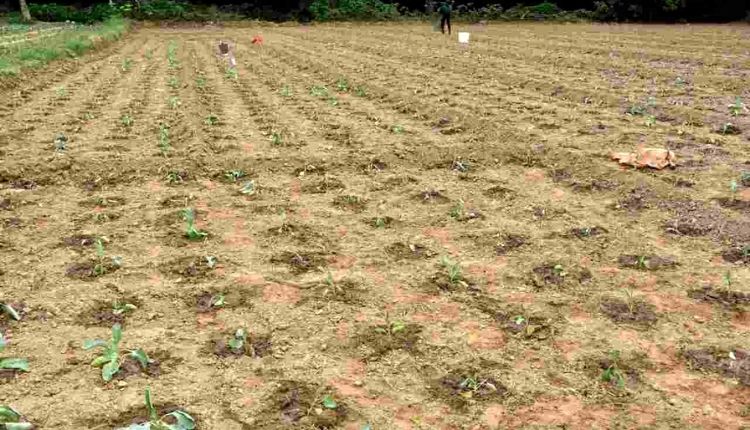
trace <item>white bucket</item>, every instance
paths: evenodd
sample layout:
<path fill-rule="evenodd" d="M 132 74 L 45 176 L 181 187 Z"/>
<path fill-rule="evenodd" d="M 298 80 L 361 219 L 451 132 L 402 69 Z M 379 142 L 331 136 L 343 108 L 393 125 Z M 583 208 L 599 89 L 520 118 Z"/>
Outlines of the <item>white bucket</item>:
<path fill-rule="evenodd" d="M 458 41 L 459 43 L 468 44 L 470 39 L 470 33 L 466 32 L 459 32 L 458 35 Z"/>

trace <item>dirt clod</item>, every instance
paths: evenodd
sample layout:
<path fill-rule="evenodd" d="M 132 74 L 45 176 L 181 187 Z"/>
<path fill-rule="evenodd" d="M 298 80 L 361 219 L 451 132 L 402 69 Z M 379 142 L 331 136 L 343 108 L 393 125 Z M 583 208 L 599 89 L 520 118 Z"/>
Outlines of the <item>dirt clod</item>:
<path fill-rule="evenodd" d="M 707 349 L 689 349 L 685 351 L 683 355 L 693 369 L 707 371 L 720 374 L 730 378 L 735 378 L 745 385 L 750 385 L 750 350 L 743 349 L 723 350 L 715 348 Z"/>
<path fill-rule="evenodd" d="M 663 257 L 656 255 L 622 255 L 617 259 L 620 266 L 628 268 L 634 268 L 644 270 L 656 270 L 675 267 L 679 264 L 671 258 L 667 257 Z"/>
<path fill-rule="evenodd" d="M 623 323 L 630 323 L 646 325 L 653 324 L 657 319 L 654 306 L 641 300 L 631 300 L 627 302 L 623 300 L 615 298 L 609 298 L 601 301 L 600 308 L 603 313 L 614 322 Z"/>

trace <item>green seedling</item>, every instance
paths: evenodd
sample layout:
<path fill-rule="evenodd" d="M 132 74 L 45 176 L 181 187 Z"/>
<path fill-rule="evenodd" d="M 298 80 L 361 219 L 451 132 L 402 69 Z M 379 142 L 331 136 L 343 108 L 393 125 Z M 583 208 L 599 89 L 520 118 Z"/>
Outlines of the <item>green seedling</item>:
<path fill-rule="evenodd" d="M 348 81 L 343 77 L 342 77 L 338 79 L 337 84 L 337 88 L 339 92 L 348 92 L 350 88 Z"/>
<path fill-rule="evenodd" d="M 193 240 L 199 240 L 204 238 L 208 236 L 208 233 L 200 230 L 195 227 L 195 212 L 193 208 L 189 208 L 182 211 L 183 218 L 186 223 L 186 231 L 185 235 L 188 239 Z"/>
<path fill-rule="evenodd" d="M 245 182 L 239 192 L 244 195 L 253 195 L 256 191 L 255 182 L 252 180 Z"/>
<path fill-rule="evenodd" d="M 451 284 L 456 284 L 463 281 L 463 277 L 462 272 L 459 263 L 453 261 L 447 256 L 443 256 L 441 259 L 441 263 L 447 271 L 449 280 Z"/>
<path fill-rule="evenodd" d="M 737 181 L 736 180 L 732 180 L 730 183 L 730 191 L 732 196 L 732 200 L 735 200 L 736 198 L 737 193 L 739 189 L 739 185 Z"/>
<path fill-rule="evenodd" d="M 293 92 L 291 88 L 287 85 L 285 85 L 281 88 L 280 93 L 281 95 L 285 97 L 289 97 L 293 96 Z"/>
<path fill-rule="evenodd" d="M 740 97 L 736 97 L 734 103 L 730 105 L 728 105 L 729 111 L 732 116 L 739 116 L 746 108 Z"/>
<path fill-rule="evenodd" d="M 59 133 L 55 138 L 54 143 L 56 151 L 62 151 L 66 150 L 66 146 L 68 141 L 68 139 L 64 133 Z"/>
<path fill-rule="evenodd" d="M 29 371 L 29 365 L 27 359 L 17 358 L 0 358 L 0 370 L 7 370 L 27 372 Z M 0 334 L 0 352 L 3 351 L 8 342 L 5 338 L 1 332 Z"/>
<path fill-rule="evenodd" d="M 641 116 L 645 114 L 647 110 L 645 106 L 637 104 L 634 105 L 633 105 L 628 109 L 627 113 L 634 116 Z"/>
<path fill-rule="evenodd" d="M 355 95 L 359 97 L 366 97 L 367 95 L 366 89 L 365 88 L 361 86 L 357 86 L 355 89 Z"/>
<path fill-rule="evenodd" d="M 178 64 L 176 57 L 177 51 L 177 47 L 174 41 L 170 41 L 167 48 L 167 55 L 168 63 L 170 68 L 176 68 Z"/>
<path fill-rule="evenodd" d="M 270 139 L 272 145 L 277 146 L 283 145 L 283 141 L 281 133 L 277 132 L 272 132 Z"/>
<path fill-rule="evenodd" d="M 123 72 L 125 72 L 129 71 L 132 67 L 132 60 L 128 58 L 127 58 L 122 61 L 122 63 L 121 68 Z"/>
<path fill-rule="evenodd" d="M 565 271 L 563 266 L 559 264 L 558 264 L 553 267 L 554 274 L 558 276 L 558 277 L 562 277 L 560 278 L 567 276 L 567 274 Z"/>
<path fill-rule="evenodd" d="M 238 354 L 244 351 L 244 347 L 247 340 L 247 334 L 245 329 L 239 328 L 241 329 L 237 329 L 232 339 L 229 340 L 228 345 L 230 349 L 233 353 Z"/>
<path fill-rule="evenodd" d="M 638 256 L 637 259 L 636 267 L 640 269 L 648 269 L 649 265 L 649 261 L 647 257 L 648 256 L 643 255 L 642 256 Z"/>
<path fill-rule="evenodd" d="M 177 89 L 180 85 L 179 79 L 175 76 L 169 77 L 167 85 L 173 89 Z"/>
<path fill-rule="evenodd" d="M 93 113 L 87 111 L 83 114 L 82 119 L 85 121 L 90 121 L 94 119 L 95 117 Z"/>
<path fill-rule="evenodd" d="M 230 68 L 232 67 L 228 68 L 227 69 L 225 73 L 225 78 L 233 80 L 237 80 L 239 76 L 237 71 L 236 68 Z"/>
<path fill-rule="evenodd" d="M 202 89 L 206 86 L 206 78 L 203 76 L 198 76 L 196 79 L 196 84 L 197 88 Z"/>
<path fill-rule="evenodd" d="M 0 310 L 11 318 L 17 321 L 21 319 L 21 315 L 10 305 L 6 303 L 0 303 Z"/>
<path fill-rule="evenodd" d="M 463 216 L 464 212 L 464 204 L 463 200 L 459 200 L 457 204 L 451 209 L 449 213 L 450 217 L 457 220 Z"/>
<path fill-rule="evenodd" d="M 166 156 L 166 154 L 171 148 L 169 134 L 169 126 L 165 124 L 160 124 L 159 129 L 159 143 L 158 145 L 163 154 Z"/>
<path fill-rule="evenodd" d="M 527 321 L 527 320 L 524 316 L 520 315 L 517 315 L 513 320 L 516 325 L 521 325 Z"/>
<path fill-rule="evenodd" d="M 116 300 L 113 304 L 113 314 L 118 315 L 122 315 L 133 311 L 137 309 L 138 308 L 134 305 L 129 303 L 122 303 Z"/>
<path fill-rule="evenodd" d="M 121 124 L 126 127 L 130 127 L 134 124 L 132 123 L 134 122 L 132 118 L 129 114 L 126 114 L 121 117 Z"/>
<path fill-rule="evenodd" d="M 144 57 L 148 60 L 151 60 L 153 57 L 153 49 L 149 49 L 144 53 Z"/>
<path fill-rule="evenodd" d="M 203 257 L 205 258 L 207 266 L 212 269 L 216 266 L 217 262 L 217 258 L 213 256 L 207 256 Z"/>
<path fill-rule="evenodd" d="M 736 126 L 729 122 L 722 124 L 721 131 L 721 133 L 725 135 L 730 134 L 739 134 L 739 130 Z"/>
<path fill-rule="evenodd" d="M 324 408 L 333 410 L 337 408 L 338 407 L 337 403 L 331 395 L 327 395 L 325 396 L 324 396 L 321 402 Z"/>
<path fill-rule="evenodd" d="M 183 178 L 179 171 L 169 171 L 166 176 L 166 178 L 167 182 L 171 184 L 175 184 L 183 182 Z"/>
<path fill-rule="evenodd" d="M 678 76 L 675 80 L 674 82 L 675 84 L 676 85 L 680 87 L 684 86 L 686 83 L 686 82 L 683 78 Z"/>
<path fill-rule="evenodd" d="M 145 391 L 145 401 L 149 414 L 149 422 L 138 424 L 132 424 L 127 427 L 119 428 L 115 430 L 193 430 L 196 428 L 195 421 L 187 412 L 180 410 L 176 410 L 162 416 L 159 416 L 157 411 L 153 404 L 151 396 L 151 390 L 148 386 Z M 167 422 L 175 422 L 172 424 Z"/>
<path fill-rule="evenodd" d="M 83 346 L 84 350 L 90 350 L 96 348 L 102 348 L 102 355 L 96 357 L 91 363 L 92 366 L 102 368 L 101 374 L 104 381 L 107 382 L 111 381 L 115 375 L 119 372 L 121 363 L 123 357 L 129 357 L 135 359 L 141 366 L 145 370 L 152 361 L 142 349 L 131 350 L 121 355 L 119 345 L 122 339 L 122 329 L 120 324 L 115 324 L 112 328 L 112 334 L 109 341 L 99 340 L 86 340 Z"/>
<path fill-rule="evenodd" d="M 226 172 L 225 171 L 224 177 L 228 180 L 232 182 L 235 182 L 246 175 L 246 173 L 242 170 L 230 170 Z"/>
<path fill-rule="evenodd" d="M 175 96 L 171 96 L 168 100 L 168 104 L 171 110 L 172 109 L 177 109 L 181 104 L 179 97 Z"/>
<path fill-rule="evenodd" d="M 100 276 L 106 274 L 106 267 L 104 263 L 105 252 L 104 243 L 102 238 L 97 238 L 95 244 L 96 249 L 97 263 L 94 267 L 93 272 L 95 276 Z"/>
<path fill-rule="evenodd" d="M 392 128 L 392 132 L 396 134 L 402 134 L 405 132 L 405 128 L 403 126 L 399 125 L 394 125 Z"/>
<path fill-rule="evenodd" d="M 646 105 L 650 108 L 652 108 L 656 106 L 656 98 L 652 96 L 649 96 L 647 100 Z"/>
<path fill-rule="evenodd" d="M 724 289 L 728 291 L 729 290 L 731 290 L 732 285 L 733 281 L 732 280 L 732 276 L 730 271 L 728 271 L 723 275 L 722 280 L 722 284 Z"/>
<path fill-rule="evenodd" d="M 400 321 L 395 321 L 387 324 L 387 328 L 379 327 L 375 328 L 375 332 L 382 334 L 393 335 L 406 330 L 406 326 L 404 322 Z"/>
<path fill-rule="evenodd" d="M 217 125 L 219 123 L 219 119 L 216 115 L 210 114 L 205 118 L 204 122 L 206 125 L 211 126 Z"/>
<path fill-rule="evenodd" d="M 315 85 L 317 86 L 312 86 L 310 89 L 310 93 L 312 96 L 319 97 L 327 97 L 329 96 L 328 89 L 323 86 L 319 86 Z"/>
<path fill-rule="evenodd" d="M 609 367 L 602 372 L 601 376 L 601 380 L 605 382 L 611 383 L 615 383 L 616 387 L 620 389 L 625 388 L 625 378 L 623 373 L 618 367 L 617 361 L 619 361 L 620 353 L 619 351 L 611 351 L 610 354 L 611 363 Z"/>
<path fill-rule="evenodd" d="M 462 391 L 461 391 L 460 395 L 465 398 L 472 398 L 480 389 L 485 388 L 489 388 L 493 391 L 497 391 L 497 387 L 493 384 L 487 380 L 480 380 L 475 377 L 466 377 L 459 385 Z"/>
<path fill-rule="evenodd" d="M 328 99 L 329 104 L 334 107 L 339 105 L 339 103 L 338 99 L 334 96 L 330 96 Z"/>
<path fill-rule="evenodd" d="M 387 224 L 385 219 L 381 217 L 377 217 L 373 222 L 374 226 L 377 228 L 385 228 Z"/>
<path fill-rule="evenodd" d="M 0 405 L 0 429 L 11 430 L 31 430 L 34 426 L 30 423 L 21 421 L 22 415 L 10 406 Z"/>
<path fill-rule="evenodd" d="M 65 97 L 67 95 L 67 91 L 65 87 L 64 86 L 60 86 L 55 89 L 55 95 L 59 98 Z"/>
<path fill-rule="evenodd" d="M 225 296 L 222 294 L 219 294 L 212 296 L 210 300 L 210 306 L 216 308 L 220 308 L 225 306 L 226 305 Z"/>
<path fill-rule="evenodd" d="M 646 117 L 645 124 L 648 127 L 653 127 L 656 123 L 656 117 L 653 115 L 649 115 Z"/>

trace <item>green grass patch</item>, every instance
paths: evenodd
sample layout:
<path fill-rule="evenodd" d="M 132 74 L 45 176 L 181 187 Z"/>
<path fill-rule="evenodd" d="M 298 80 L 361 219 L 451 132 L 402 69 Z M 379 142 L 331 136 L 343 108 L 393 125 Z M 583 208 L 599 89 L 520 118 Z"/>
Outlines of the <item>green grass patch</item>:
<path fill-rule="evenodd" d="M 53 37 L 21 44 L 10 47 L 0 47 L 0 77 L 17 75 L 25 68 L 35 68 L 42 67 L 53 61 L 67 56 L 72 57 L 79 57 L 95 47 L 95 40 L 102 40 L 110 42 L 118 40 L 127 30 L 129 25 L 128 21 L 120 17 L 113 17 L 93 27 L 83 26 L 61 32 Z"/>

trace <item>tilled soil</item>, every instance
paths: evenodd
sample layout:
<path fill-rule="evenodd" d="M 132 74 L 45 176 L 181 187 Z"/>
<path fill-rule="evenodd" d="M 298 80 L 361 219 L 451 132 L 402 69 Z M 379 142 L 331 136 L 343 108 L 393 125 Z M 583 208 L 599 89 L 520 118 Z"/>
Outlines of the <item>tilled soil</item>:
<path fill-rule="evenodd" d="M 11 404 L 41 429 L 106 429 L 143 419 L 143 390 L 149 385 L 160 410 L 185 409 L 197 418 L 199 428 L 236 430 L 252 428 L 385 429 L 607 428 L 737 428 L 747 424 L 747 341 L 750 331 L 749 217 L 750 113 L 729 114 L 736 96 L 750 103 L 748 27 L 524 24 L 455 25 L 472 33 L 471 45 L 464 48 L 421 23 L 400 24 L 270 25 L 250 27 L 142 28 L 103 50 L 79 59 L 55 64 L 0 94 L 0 300 L 24 306 L 20 322 L 0 316 L 6 346 L 2 357 L 28 357 L 31 370 L 1 377 L 0 404 Z M 123 323 L 123 350 L 141 348 L 159 360 L 158 372 L 128 364 L 126 374 L 105 385 L 83 340 L 108 337 L 113 323 Z M 608 153 L 634 150 L 639 145 L 674 149 L 679 164 L 672 170 L 644 171 L 618 167 Z M 219 40 L 229 41 L 238 63 L 233 72 L 218 54 Z M 248 333 L 242 349 L 227 344 L 240 327 Z M 254 34 L 263 34 L 263 46 L 249 43 Z M 193 209 L 193 224 L 185 220 L 185 209 Z"/>

